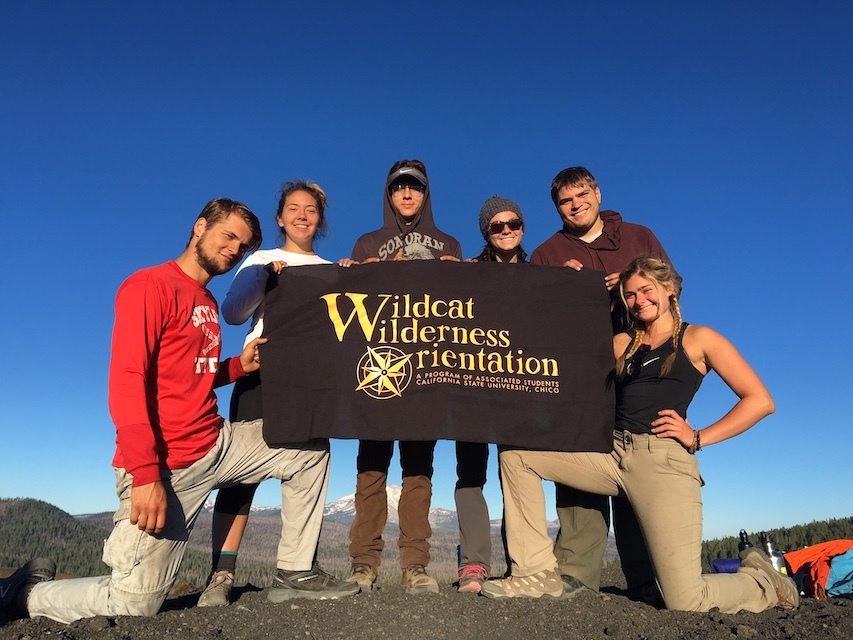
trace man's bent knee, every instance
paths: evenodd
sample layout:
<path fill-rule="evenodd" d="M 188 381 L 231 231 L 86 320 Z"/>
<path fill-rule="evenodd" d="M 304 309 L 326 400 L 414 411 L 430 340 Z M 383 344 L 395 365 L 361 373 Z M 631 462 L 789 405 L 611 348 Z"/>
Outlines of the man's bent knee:
<path fill-rule="evenodd" d="M 110 610 L 113 615 L 121 615 L 147 617 L 151 617 L 157 614 L 166 598 L 166 594 L 138 593 L 128 593 L 112 587 L 110 591 Z"/>

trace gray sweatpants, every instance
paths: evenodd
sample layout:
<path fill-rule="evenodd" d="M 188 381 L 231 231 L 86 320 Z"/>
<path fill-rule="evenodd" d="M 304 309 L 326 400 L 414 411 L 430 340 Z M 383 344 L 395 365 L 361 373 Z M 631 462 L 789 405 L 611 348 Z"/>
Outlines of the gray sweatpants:
<path fill-rule="evenodd" d="M 109 576 L 52 581 L 36 584 L 28 596 L 27 608 L 31 617 L 42 616 L 66 623 L 85 617 L 128 615 L 152 616 L 156 614 L 172 587 L 183 557 L 189 536 L 198 515 L 212 490 L 241 483 L 257 483 L 270 478 L 281 479 L 282 503 L 282 535 L 278 546 L 277 567 L 286 570 L 306 570 L 311 567 L 319 536 L 328 480 L 329 444 L 326 439 L 276 448 L 268 447 L 262 437 L 262 420 L 234 423 L 224 422 L 214 448 L 188 468 L 162 472 L 168 500 L 166 528 L 160 534 L 149 535 L 130 523 L 132 477 L 123 469 L 116 468 L 116 488 L 120 503 L 114 517 L 114 527 L 104 546 L 103 561 L 113 569 Z"/>

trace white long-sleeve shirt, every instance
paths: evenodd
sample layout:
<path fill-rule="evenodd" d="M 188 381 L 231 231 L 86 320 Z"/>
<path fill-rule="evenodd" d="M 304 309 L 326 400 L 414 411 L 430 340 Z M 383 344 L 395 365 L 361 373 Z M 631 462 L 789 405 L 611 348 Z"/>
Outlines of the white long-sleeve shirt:
<path fill-rule="evenodd" d="M 288 268 L 307 265 L 331 264 L 331 262 L 318 256 L 295 253 L 276 248 L 269 250 L 259 250 L 248 256 L 235 274 L 234 279 L 220 310 L 222 316 L 228 324 L 239 325 L 252 318 L 251 326 L 243 345 L 262 335 L 263 331 L 264 299 L 269 274 L 263 266 L 274 261 L 284 261 Z"/>

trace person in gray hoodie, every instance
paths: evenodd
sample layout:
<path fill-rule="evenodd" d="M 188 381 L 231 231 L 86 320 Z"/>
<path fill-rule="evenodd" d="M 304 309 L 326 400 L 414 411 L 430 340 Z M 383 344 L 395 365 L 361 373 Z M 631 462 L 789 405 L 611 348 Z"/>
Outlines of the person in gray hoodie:
<path fill-rule="evenodd" d="M 424 164 L 417 160 L 400 160 L 392 166 L 386 178 L 383 202 L 383 226 L 360 237 L 355 244 L 351 259 L 340 260 L 341 266 L 395 260 L 461 260 L 461 247 L 456 239 L 437 228 L 434 223 L 429 182 Z M 437 581 L 427 574 L 431 529 L 428 519 L 432 489 L 433 457 L 436 441 L 399 441 L 403 485 L 398 508 L 400 531 L 398 542 L 403 582 L 408 593 L 438 593 Z M 393 452 L 393 441 L 360 440 L 357 461 L 357 483 L 355 497 L 356 516 L 350 530 L 352 571 L 348 581 L 358 583 L 363 591 L 371 590 L 375 584 L 384 544 L 382 537 L 387 518 L 386 480 Z"/>

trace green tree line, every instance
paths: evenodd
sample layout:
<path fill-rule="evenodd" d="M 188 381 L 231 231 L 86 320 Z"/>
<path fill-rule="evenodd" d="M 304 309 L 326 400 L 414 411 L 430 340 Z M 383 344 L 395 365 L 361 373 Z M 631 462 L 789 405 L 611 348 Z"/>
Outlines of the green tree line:
<path fill-rule="evenodd" d="M 815 521 L 790 527 L 782 527 L 765 532 L 773 534 L 778 550 L 783 553 L 796 550 L 819 543 L 832 540 L 845 539 L 853 540 L 853 517 L 849 517 L 822 521 Z M 709 569 L 711 561 L 720 558 L 738 558 L 738 535 L 703 542 L 702 557 L 702 565 Z M 759 531 L 747 532 L 750 541 L 754 546 L 759 547 Z"/>
<path fill-rule="evenodd" d="M 109 570 L 102 560 L 103 542 L 112 528 L 112 513 L 75 517 L 48 503 L 26 498 L 0 499 L 0 567 L 14 568 L 37 556 L 48 557 L 56 561 L 60 577 L 105 575 Z M 251 584 L 260 587 L 269 586 L 275 569 L 275 555 L 281 528 L 280 515 L 275 513 L 252 515 L 242 544 L 238 564 L 237 585 Z M 853 516 L 772 530 L 779 550 L 785 552 L 828 540 L 853 538 Z M 177 581 L 180 589 L 200 589 L 206 583 L 210 569 L 210 515 L 202 513 L 190 539 Z M 350 567 L 348 525 L 326 521 L 323 526 L 318 555 L 323 567 L 340 577 L 346 576 Z M 451 583 L 455 578 L 458 532 L 448 529 L 435 529 L 431 541 L 430 571 L 440 582 Z M 400 581 L 399 555 L 396 546 L 397 526 L 389 523 L 384 536 L 386 543 L 379 578 L 386 584 Z M 703 541 L 702 562 L 707 572 L 713 559 L 737 557 L 738 536 Z M 493 575 L 500 575 L 505 568 L 499 534 L 493 534 Z M 758 531 L 749 531 L 750 540 L 758 547 Z"/>

